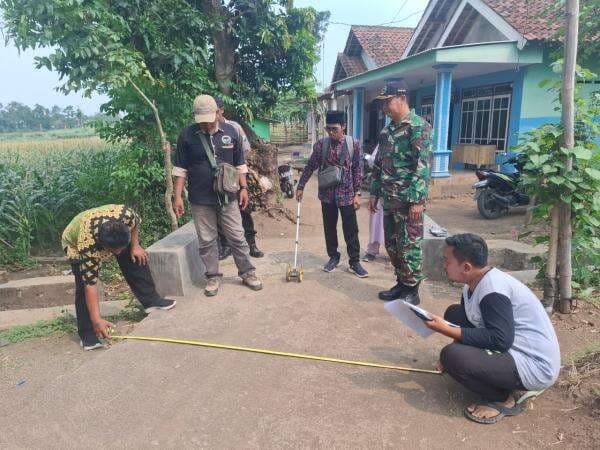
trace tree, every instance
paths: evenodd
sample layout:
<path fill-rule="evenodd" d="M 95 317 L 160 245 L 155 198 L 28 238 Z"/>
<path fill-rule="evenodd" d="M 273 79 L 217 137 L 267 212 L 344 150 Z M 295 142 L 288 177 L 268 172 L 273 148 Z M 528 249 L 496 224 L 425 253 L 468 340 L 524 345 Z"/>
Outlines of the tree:
<path fill-rule="evenodd" d="M 275 104 L 279 93 L 293 92 L 302 97 L 314 96 L 313 66 L 317 59 L 316 43 L 324 27 L 318 19 L 326 17 L 310 8 L 293 8 L 289 2 L 276 3 L 270 0 L 236 0 L 225 3 L 215 0 L 191 1 L 177 0 L 121 1 L 25 0 L 17 2 L 0 0 L 0 6 L 3 10 L 8 39 L 13 40 L 19 49 L 43 46 L 56 48 L 50 56 L 37 59 L 37 66 L 56 70 L 64 81 L 60 88 L 63 92 L 82 91 L 88 95 L 94 92 L 106 93 L 110 99 L 101 109 L 105 114 L 124 118 L 99 129 L 104 137 L 115 140 L 124 138 L 150 146 L 160 143 L 163 150 L 166 182 L 165 205 L 171 215 L 172 228 L 177 226 L 171 208 L 170 144 L 176 137 L 178 132 L 191 118 L 192 99 L 200 93 L 221 93 L 231 115 L 247 120 L 257 113 L 267 113 Z"/>

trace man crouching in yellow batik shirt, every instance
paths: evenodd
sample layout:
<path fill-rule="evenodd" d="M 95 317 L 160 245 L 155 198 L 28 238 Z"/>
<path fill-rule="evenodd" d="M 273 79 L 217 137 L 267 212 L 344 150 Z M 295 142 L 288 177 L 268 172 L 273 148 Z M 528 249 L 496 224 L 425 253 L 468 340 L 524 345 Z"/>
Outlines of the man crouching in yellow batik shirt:
<path fill-rule="evenodd" d="M 99 297 L 97 285 L 101 263 L 114 255 L 125 279 L 136 297 L 148 313 L 156 309 L 167 310 L 175 306 L 175 301 L 161 298 L 157 292 L 147 263 L 148 255 L 139 242 L 139 232 L 140 218 L 134 210 L 124 205 L 111 204 L 84 211 L 77 215 L 65 229 L 62 235 L 62 246 L 69 259 L 75 279 L 75 302 L 78 332 L 83 350 L 90 350 L 104 346 L 98 337 L 108 338 L 113 324 L 101 318 L 99 306 Z"/>

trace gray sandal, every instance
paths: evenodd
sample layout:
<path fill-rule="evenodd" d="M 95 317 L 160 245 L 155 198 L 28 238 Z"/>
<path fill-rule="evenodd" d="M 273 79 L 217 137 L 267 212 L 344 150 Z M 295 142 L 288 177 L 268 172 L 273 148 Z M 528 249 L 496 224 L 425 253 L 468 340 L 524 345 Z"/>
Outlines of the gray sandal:
<path fill-rule="evenodd" d="M 490 403 L 477 404 L 476 407 L 485 406 L 497 411 L 498 415 L 488 418 L 480 417 L 476 416 L 468 410 L 468 407 L 465 407 L 464 412 L 465 417 L 475 422 L 483 424 L 494 424 L 498 422 L 506 416 L 515 416 L 519 414 L 523 411 L 522 404 L 515 403 L 513 407 L 509 408 L 499 403 L 493 402 L 488 402 Z"/>

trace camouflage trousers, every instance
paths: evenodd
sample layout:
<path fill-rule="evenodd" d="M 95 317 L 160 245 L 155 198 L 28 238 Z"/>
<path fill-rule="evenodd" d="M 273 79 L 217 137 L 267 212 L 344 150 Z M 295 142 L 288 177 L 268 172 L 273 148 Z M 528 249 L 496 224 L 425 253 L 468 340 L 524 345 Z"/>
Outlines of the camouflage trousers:
<path fill-rule="evenodd" d="M 395 273 L 398 281 L 408 286 L 414 286 L 424 278 L 422 271 L 422 264 L 423 258 L 421 244 L 423 233 L 423 214 L 420 220 L 416 221 L 409 220 L 408 215 L 408 205 L 397 211 L 385 211 L 384 216 L 384 224 L 385 246 L 392 263 L 395 269 Z"/>

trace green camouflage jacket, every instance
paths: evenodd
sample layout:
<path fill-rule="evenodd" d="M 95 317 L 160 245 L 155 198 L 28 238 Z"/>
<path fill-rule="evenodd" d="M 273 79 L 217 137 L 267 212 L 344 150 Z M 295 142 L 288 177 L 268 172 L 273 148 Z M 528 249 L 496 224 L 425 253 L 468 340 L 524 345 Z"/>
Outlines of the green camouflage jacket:
<path fill-rule="evenodd" d="M 397 126 L 392 120 L 381 132 L 379 138 L 379 149 L 374 163 L 370 191 L 371 196 L 382 198 L 384 210 L 396 210 L 408 204 L 424 203 L 428 195 L 429 167 L 429 161 L 431 153 L 431 127 L 427 121 L 416 114 L 411 110 L 401 121 Z"/>

